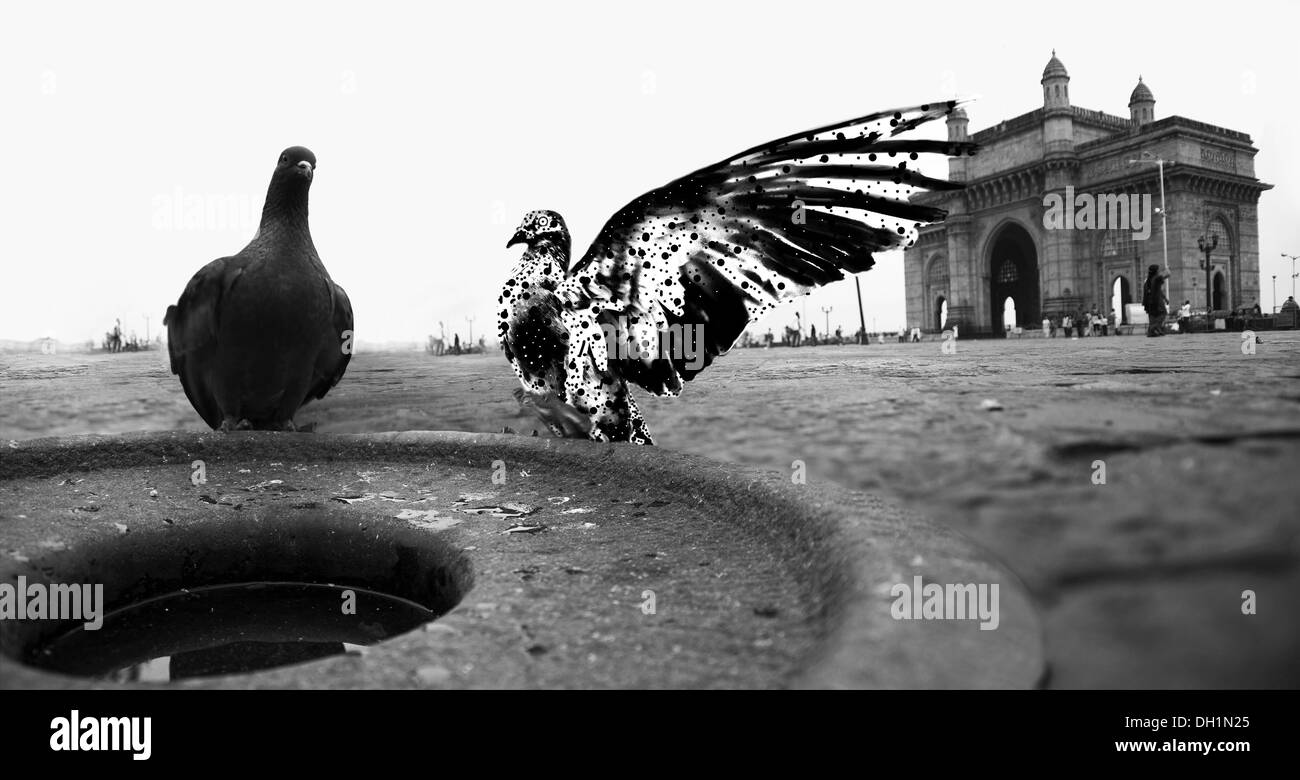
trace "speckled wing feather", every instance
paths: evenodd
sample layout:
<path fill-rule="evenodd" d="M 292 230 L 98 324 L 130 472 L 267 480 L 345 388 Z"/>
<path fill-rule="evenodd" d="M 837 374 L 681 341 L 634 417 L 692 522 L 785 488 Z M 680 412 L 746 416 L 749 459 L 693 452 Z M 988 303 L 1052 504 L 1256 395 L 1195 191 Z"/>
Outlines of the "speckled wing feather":
<path fill-rule="evenodd" d="M 656 394 L 671 394 L 734 344 L 748 323 L 780 303 L 874 265 L 872 253 L 912 244 L 918 225 L 943 220 L 944 210 L 909 202 L 910 196 L 923 190 L 961 189 L 961 184 L 923 176 L 909 167 L 923 153 L 949 155 L 974 154 L 973 143 L 900 138 L 918 125 L 950 113 L 957 104 L 951 101 L 877 113 L 770 142 L 681 178 L 632 201 L 606 223 L 595 242 L 570 273 L 586 299 L 574 305 L 589 306 L 603 324 L 614 325 L 622 318 L 634 327 L 699 326 L 704 343 L 693 345 L 704 358 L 691 363 L 675 354 L 671 360 L 610 355 L 610 370 Z"/>

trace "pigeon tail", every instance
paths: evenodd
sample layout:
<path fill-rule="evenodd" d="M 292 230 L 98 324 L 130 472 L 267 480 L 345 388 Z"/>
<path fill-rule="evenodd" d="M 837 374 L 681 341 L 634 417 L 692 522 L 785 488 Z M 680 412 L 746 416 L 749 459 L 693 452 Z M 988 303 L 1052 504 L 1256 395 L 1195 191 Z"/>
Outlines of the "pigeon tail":
<path fill-rule="evenodd" d="M 583 414 L 571 405 L 561 400 L 553 393 L 548 391 L 530 392 L 518 387 L 513 393 L 520 405 L 533 411 L 552 432 L 564 438 L 590 438 L 595 427 L 594 423 L 587 415 Z"/>

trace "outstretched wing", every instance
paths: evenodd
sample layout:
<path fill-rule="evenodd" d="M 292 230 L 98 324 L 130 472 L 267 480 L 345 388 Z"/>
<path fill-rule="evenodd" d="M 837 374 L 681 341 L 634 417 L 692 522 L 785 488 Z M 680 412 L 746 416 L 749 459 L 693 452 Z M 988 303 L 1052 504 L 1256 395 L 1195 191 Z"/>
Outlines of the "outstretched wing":
<path fill-rule="evenodd" d="M 911 244 L 918 225 L 943 220 L 946 211 L 909 202 L 910 195 L 926 190 L 961 189 L 961 184 L 923 176 L 910 167 L 922 152 L 953 156 L 975 152 L 974 144 L 899 137 L 921 124 L 952 112 L 956 101 L 877 113 L 770 142 L 698 171 L 635 199 L 610 219 L 571 274 L 588 300 L 576 304 L 590 306 L 606 327 L 632 326 L 686 333 L 691 342 L 665 360 L 656 349 L 609 357 L 612 370 L 656 394 L 671 394 L 734 344 L 748 323 L 780 303 L 873 266 L 872 253 Z"/>
<path fill-rule="evenodd" d="M 221 411 L 216 401 L 209 373 L 215 358 L 222 300 L 227 296 L 243 271 L 246 260 L 238 256 L 218 258 L 204 266 L 192 277 L 176 304 L 168 307 L 164 320 L 168 333 L 168 346 L 171 371 L 180 378 L 184 391 L 194 408 L 211 427 L 216 428 L 222 423 Z"/>

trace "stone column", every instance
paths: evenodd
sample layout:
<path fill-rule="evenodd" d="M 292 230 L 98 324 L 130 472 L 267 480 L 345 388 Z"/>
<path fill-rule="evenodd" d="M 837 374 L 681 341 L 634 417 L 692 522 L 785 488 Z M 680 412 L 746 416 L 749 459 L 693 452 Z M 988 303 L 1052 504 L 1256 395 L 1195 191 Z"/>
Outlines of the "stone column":
<path fill-rule="evenodd" d="M 978 315 L 978 260 L 974 256 L 975 249 L 971 246 L 972 218 L 965 214 L 949 216 L 945 223 L 948 234 L 949 289 L 948 312 L 948 324 L 958 324 L 960 334 L 972 334 L 988 329 L 987 323 L 982 323 Z"/>

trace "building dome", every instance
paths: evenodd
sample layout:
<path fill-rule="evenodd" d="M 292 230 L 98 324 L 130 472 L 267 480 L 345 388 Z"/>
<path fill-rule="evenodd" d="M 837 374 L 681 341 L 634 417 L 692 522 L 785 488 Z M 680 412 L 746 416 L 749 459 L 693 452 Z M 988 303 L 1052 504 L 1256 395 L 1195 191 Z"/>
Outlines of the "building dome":
<path fill-rule="evenodd" d="M 1051 58 L 1044 69 L 1042 77 L 1042 81 L 1055 78 L 1069 78 L 1066 68 L 1056 55 L 1055 49 L 1053 50 Z"/>
<path fill-rule="evenodd" d="M 1154 103 L 1155 99 L 1153 94 L 1147 85 L 1143 81 L 1140 75 L 1139 82 L 1131 94 L 1130 101 L 1130 105 L 1138 103 Z"/>
<path fill-rule="evenodd" d="M 1131 120 L 1136 126 L 1141 127 L 1154 121 L 1154 109 L 1156 101 L 1152 92 L 1139 76 L 1139 82 L 1131 94 L 1129 106 L 1130 108 Z"/>

